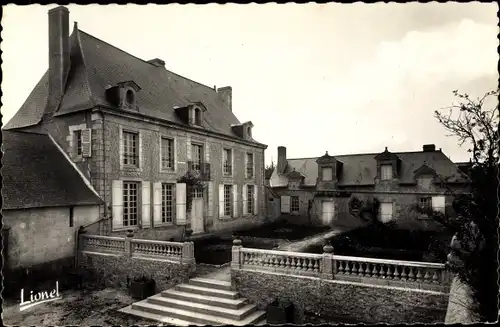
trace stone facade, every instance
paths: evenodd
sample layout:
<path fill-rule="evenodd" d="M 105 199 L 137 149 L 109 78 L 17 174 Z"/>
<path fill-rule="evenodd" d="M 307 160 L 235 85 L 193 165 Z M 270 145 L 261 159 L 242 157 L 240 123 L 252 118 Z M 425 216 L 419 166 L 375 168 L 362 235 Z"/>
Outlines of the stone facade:
<path fill-rule="evenodd" d="M 370 324 L 381 323 L 393 324 L 418 323 L 444 323 L 449 295 L 437 292 L 382 286 L 360 284 L 302 276 L 293 276 L 282 274 L 232 269 L 231 276 L 233 286 L 243 296 L 257 304 L 259 308 L 265 310 L 267 306 L 276 299 L 288 300 L 293 303 L 295 310 L 295 324 L 307 323 L 306 315 L 326 316 L 336 322 L 343 323 L 366 323 Z"/>

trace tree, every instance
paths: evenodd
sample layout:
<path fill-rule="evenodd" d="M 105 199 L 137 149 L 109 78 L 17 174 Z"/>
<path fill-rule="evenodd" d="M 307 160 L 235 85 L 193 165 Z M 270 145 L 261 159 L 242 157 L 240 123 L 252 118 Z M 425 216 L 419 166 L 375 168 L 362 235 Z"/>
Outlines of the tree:
<path fill-rule="evenodd" d="M 265 169 L 265 176 L 266 178 L 270 178 L 271 175 L 274 170 L 275 166 L 274 167 L 274 162 L 271 162 L 271 165 L 266 166 Z"/>
<path fill-rule="evenodd" d="M 465 145 L 469 146 L 468 150 L 471 154 L 471 166 L 469 174 L 471 181 L 471 194 L 456 198 L 452 206 L 457 215 L 448 215 L 436 212 L 429 212 L 432 218 L 441 223 L 454 233 L 451 252 L 447 263 L 451 271 L 455 273 L 459 279 L 470 287 L 476 307 L 472 308 L 481 320 L 491 322 L 496 321 L 498 317 L 498 229 L 498 197 L 499 131 L 499 115 L 498 100 L 499 90 L 487 92 L 482 98 L 472 99 L 466 94 L 462 94 L 457 91 L 452 92 L 459 99 L 458 104 L 449 107 L 447 114 L 437 110 L 434 116 L 445 129 L 453 136 L 458 138 L 459 145 Z"/>

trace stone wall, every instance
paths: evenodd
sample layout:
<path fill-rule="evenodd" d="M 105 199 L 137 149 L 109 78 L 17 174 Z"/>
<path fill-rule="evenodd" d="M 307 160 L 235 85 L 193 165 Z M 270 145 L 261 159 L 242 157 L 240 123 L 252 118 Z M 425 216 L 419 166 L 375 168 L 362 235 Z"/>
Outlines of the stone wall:
<path fill-rule="evenodd" d="M 449 295 L 438 292 L 383 286 L 369 285 L 301 276 L 293 276 L 269 272 L 262 272 L 237 269 L 231 269 L 231 278 L 233 286 L 244 297 L 257 304 L 260 309 L 265 310 L 267 306 L 277 298 L 291 301 L 295 309 L 295 323 L 300 324 L 309 322 L 307 316 L 312 314 L 322 316 L 327 316 L 341 323 L 386 323 L 391 324 L 404 323 L 444 323 Z"/>
<path fill-rule="evenodd" d="M 82 252 L 80 262 L 80 267 L 98 278 L 100 282 L 107 286 L 114 287 L 127 287 L 129 282 L 135 278 L 145 276 L 154 279 L 156 284 L 156 293 L 180 283 L 186 282 L 194 274 L 196 265 L 194 263 L 190 264 L 186 264 L 162 259 L 150 258 L 132 257 L 121 255 L 94 253 L 96 252 Z"/>

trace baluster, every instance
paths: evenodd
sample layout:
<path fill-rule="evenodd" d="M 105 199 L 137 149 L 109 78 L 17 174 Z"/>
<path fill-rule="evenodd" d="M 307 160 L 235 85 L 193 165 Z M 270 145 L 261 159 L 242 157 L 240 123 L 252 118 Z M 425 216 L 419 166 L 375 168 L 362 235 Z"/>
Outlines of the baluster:
<path fill-rule="evenodd" d="M 388 265 L 387 270 L 387 279 L 392 279 L 392 272 L 391 265 Z"/>
<path fill-rule="evenodd" d="M 398 266 L 394 266 L 394 270 L 393 277 L 394 280 L 398 280 L 400 279 L 399 268 Z"/>
<path fill-rule="evenodd" d="M 438 275 L 436 270 L 434 270 L 432 278 L 432 283 L 438 283 Z"/>
<path fill-rule="evenodd" d="M 431 276 L 428 269 L 425 270 L 424 281 L 428 283 L 431 282 Z"/>
<path fill-rule="evenodd" d="M 278 262 L 278 257 L 274 255 L 272 257 L 273 267 L 278 267 L 279 263 Z"/>
<path fill-rule="evenodd" d="M 344 263 L 341 261 L 337 261 L 338 273 L 340 274 L 344 274 Z"/>
<path fill-rule="evenodd" d="M 358 276 L 362 276 L 363 274 L 364 269 L 363 268 L 363 263 L 359 262 L 358 261 L 358 265 L 357 274 Z"/>
<path fill-rule="evenodd" d="M 351 275 L 352 273 L 351 266 L 351 262 L 347 261 L 346 262 L 346 271 L 348 275 Z"/>
<path fill-rule="evenodd" d="M 401 279 L 403 280 L 407 280 L 408 276 L 406 272 L 407 267 L 403 266 L 402 265 Z"/>
<path fill-rule="evenodd" d="M 280 256 L 279 259 L 279 267 L 283 267 L 284 265 L 284 263 L 283 256 Z"/>
<path fill-rule="evenodd" d="M 417 275 L 416 277 L 417 281 L 421 281 L 423 277 L 421 270 L 421 268 L 417 268 Z"/>
<path fill-rule="evenodd" d="M 408 278 L 409 281 L 413 281 L 415 278 L 415 276 L 413 267 L 409 267 L 409 271 Z"/>
<path fill-rule="evenodd" d="M 373 264 L 373 269 L 371 274 L 373 278 L 374 276 L 375 278 L 379 276 L 378 275 L 377 264 Z"/>
<path fill-rule="evenodd" d="M 314 271 L 319 271 L 319 259 L 315 259 L 314 261 L 313 270 Z"/>
<path fill-rule="evenodd" d="M 379 276 L 377 277 L 381 278 L 385 278 L 385 274 L 384 267 L 386 267 L 382 264 L 380 265 Z"/>
<path fill-rule="evenodd" d="M 302 258 L 303 262 L 303 270 L 308 271 L 309 269 L 308 270 L 308 265 L 309 259 L 307 258 Z"/>
<path fill-rule="evenodd" d="M 364 271 L 363 276 L 368 277 L 370 273 L 370 263 L 366 263 L 365 266 L 365 267 Z"/>
<path fill-rule="evenodd" d="M 285 263 L 285 267 L 288 268 L 290 267 L 290 263 L 289 258 L 290 257 L 286 256 Z"/>

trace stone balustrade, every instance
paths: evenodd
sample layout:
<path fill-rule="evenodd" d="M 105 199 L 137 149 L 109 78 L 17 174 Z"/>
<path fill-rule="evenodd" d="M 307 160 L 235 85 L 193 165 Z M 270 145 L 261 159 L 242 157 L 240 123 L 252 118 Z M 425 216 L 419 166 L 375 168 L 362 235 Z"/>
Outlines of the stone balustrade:
<path fill-rule="evenodd" d="M 327 279 L 332 279 L 378 285 L 383 285 L 441 291 L 449 291 L 450 276 L 444 264 L 380 259 L 334 255 L 331 245 L 324 246 L 324 254 L 315 254 L 247 248 L 241 247 L 241 240 L 234 240 L 232 251 L 232 269 L 238 269 L 280 273 L 291 275 L 303 275 Z"/>
<path fill-rule="evenodd" d="M 80 236 L 80 251 L 85 252 L 91 252 L 107 254 L 125 255 L 131 257 L 136 257 L 158 259 L 165 259 L 178 262 L 187 263 L 194 263 L 194 246 L 193 242 L 170 242 L 153 240 L 135 239 L 131 237 L 115 237 L 84 234 Z"/>

